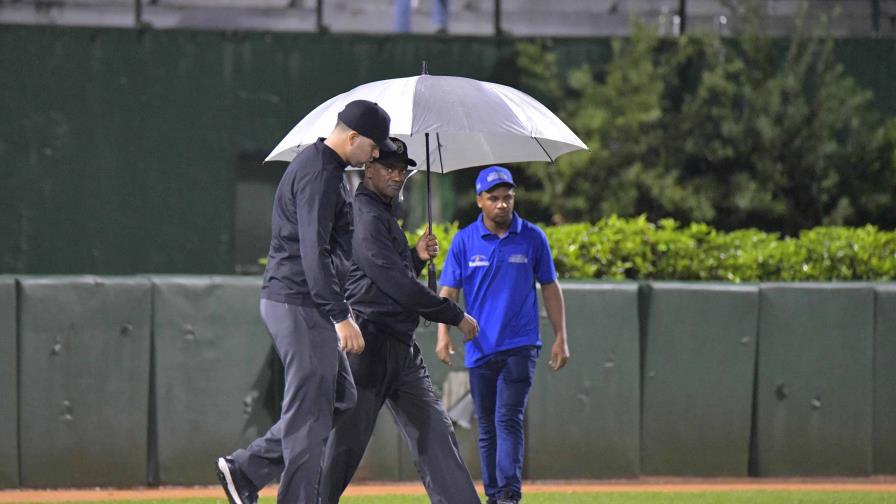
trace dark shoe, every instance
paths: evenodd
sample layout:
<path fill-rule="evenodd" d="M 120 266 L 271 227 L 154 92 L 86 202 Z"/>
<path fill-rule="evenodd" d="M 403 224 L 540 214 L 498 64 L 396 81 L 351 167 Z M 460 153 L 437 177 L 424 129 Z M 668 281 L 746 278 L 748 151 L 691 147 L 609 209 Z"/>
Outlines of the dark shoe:
<path fill-rule="evenodd" d="M 497 504 L 519 504 L 521 499 L 521 495 L 515 491 L 509 490 L 505 490 L 500 497 L 496 501 Z"/>
<path fill-rule="evenodd" d="M 497 504 L 498 501 L 493 497 L 487 497 L 487 499 L 486 504 Z"/>
<path fill-rule="evenodd" d="M 230 504 L 256 504 L 258 500 L 258 490 L 248 477 L 241 471 L 236 463 L 229 457 L 222 457 L 217 459 L 216 464 L 216 470 L 218 478 L 226 494 Z"/>

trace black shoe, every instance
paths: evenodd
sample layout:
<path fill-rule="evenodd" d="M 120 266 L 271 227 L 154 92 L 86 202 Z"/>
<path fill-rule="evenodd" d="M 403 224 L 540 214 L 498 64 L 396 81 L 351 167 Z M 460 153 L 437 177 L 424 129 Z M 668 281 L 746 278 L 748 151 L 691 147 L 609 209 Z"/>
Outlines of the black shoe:
<path fill-rule="evenodd" d="M 496 504 L 519 504 L 521 497 L 519 493 L 512 491 L 505 491 L 501 497 L 497 498 Z"/>
<path fill-rule="evenodd" d="M 487 499 L 486 504 L 497 504 L 498 501 L 493 497 L 487 497 Z"/>
<path fill-rule="evenodd" d="M 230 504 L 257 504 L 258 498 L 258 490 L 248 477 L 241 471 L 236 463 L 229 457 L 219 457 L 216 462 L 216 472 L 219 480 L 226 494 Z"/>

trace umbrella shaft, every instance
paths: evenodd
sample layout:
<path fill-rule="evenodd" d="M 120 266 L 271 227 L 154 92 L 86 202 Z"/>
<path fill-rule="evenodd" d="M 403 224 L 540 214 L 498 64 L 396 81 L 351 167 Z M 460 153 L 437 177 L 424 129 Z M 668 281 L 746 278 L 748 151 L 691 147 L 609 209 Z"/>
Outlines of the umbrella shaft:
<path fill-rule="evenodd" d="M 427 177 L 427 211 L 429 231 L 431 232 L 432 226 L 432 219 L 431 196 L 431 175 L 429 145 L 429 133 L 425 133 L 426 155 Z"/>
<path fill-rule="evenodd" d="M 427 176 L 427 197 L 428 233 L 432 233 L 431 182 L 430 154 L 429 141 L 429 133 L 425 133 L 425 141 Z M 430 258 L 428 268 L 428 287 L 434 292 L 436 291 L 435 270 L 434 264 L 432 258 Z"/>

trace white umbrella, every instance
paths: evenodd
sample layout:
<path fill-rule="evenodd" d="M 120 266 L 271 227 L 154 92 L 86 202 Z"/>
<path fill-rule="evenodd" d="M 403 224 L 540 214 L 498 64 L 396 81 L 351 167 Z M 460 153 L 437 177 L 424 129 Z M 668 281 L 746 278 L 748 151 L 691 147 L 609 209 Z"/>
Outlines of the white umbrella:
<path fill-rule="evenodd" d="M 419 162 L 425 159 L 427 174 L 427 214 L 431 230 L 431 187 L 429 176 L 431 171 L 443 173 L 464 168 L 503 163 L 538 161 L 554 162 L 559 155 L 578 150 L 587 150 L 586 146 L 555 114 L 529 95 L 507 86 L 455 76 L 431 76 L 426 73 L 424 62 L 424 75 L 367 83 L 330 99 L 319 106 L 301 120 L 274 149 L 265 161 L 290 161 L 305 147 L 330 134 L 337 122 L 337 114 L 351 101 L 361 99 L 377 102 L 391 117 L 390 136 L 401 138 L 407 144 L 409 156 Z M 429 261 L 429 285 L 435 291 L 434 265 Z"/>
<path fill-rule="evenodd" d="M 553 161 L 562 154 L 587 148 L 583 142 L 552 112 L 532 97 L 511 87 L 455 76 L 433 76 L 425 75 L 380 81 L 362 85 L 328 100 L 303 118 L 276 147 L 265 161 L 291 161 L 301 149 L 328 135 L 336 124 L 337 115 L 349 101 L 364 99 L 378 103 L 391 117 L 390 136 L 398 137 L 407 143 L 410 157 L 421 161 L 429 154 L 431 159 L 430 170 L 442 173 L 464 168 L 494 164 L 530 161 Z"/>

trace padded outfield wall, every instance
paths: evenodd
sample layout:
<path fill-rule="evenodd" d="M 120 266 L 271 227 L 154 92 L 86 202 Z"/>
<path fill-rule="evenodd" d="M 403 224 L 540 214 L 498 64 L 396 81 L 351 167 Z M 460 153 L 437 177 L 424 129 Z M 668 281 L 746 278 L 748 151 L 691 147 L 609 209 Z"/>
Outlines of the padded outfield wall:
<path fill-rule="evenodd" d="M 0 276 L 0 394 L 4 399 L 0 404 L 0 462 L 0 488 L 11 488 L 19 486 L 19 456 L 18 407 L 18 381 L 17 308 L 17 300 L 15 278 L 7 276 Z"/>
<path fill-rule="evenodd" d="M 647 475 L 706 476 L 810 476 L 896 474 L 894 411 L 894 284 L 834 283 L 774 284 L 563 282 L 572 356 L 565 370 L 555 373 L 548 368 L 551 329 L 542 307 L 542 330 L 546 344 L 539 361 L 526 419 L 527 448 L 525 478 L 614 478 Z M 0 389 L 5 399 L 0 410 L 0 487 L 132 486 L 146 484 L 212 484 L 210 459 L 247 444 L 276 420 L 283 377 L 258 312 L 258 277 L 186 276 L 116 277 L 76 276 L 38 277 L 0 277 Z M 416 471 L 390 414 L 384 409 L 357 478 L 381 480 L 415 480 Z M 462 347 L 449 368 L 435 359 L 435 327 L 421 325 L 417 338 L 437 390 L 462 398 L 464 379 Z M 462 454 L 475 478 L 480 475 L 475 418 L 455 426 Z"/>

